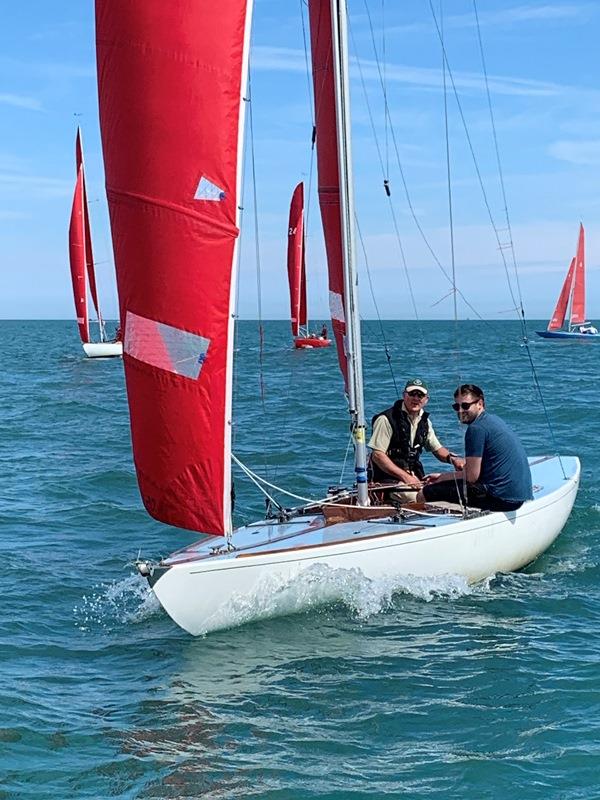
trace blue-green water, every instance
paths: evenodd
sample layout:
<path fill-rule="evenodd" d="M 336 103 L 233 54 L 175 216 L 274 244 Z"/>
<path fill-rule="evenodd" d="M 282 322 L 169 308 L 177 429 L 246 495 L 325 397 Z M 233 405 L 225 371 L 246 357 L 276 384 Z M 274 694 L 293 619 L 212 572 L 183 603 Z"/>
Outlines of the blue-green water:
<path fill-rule="evenodd" d="M 193 540 L 195 535 L 152 522 L 141 507 L 133 473 L 121 361 L 85 361 L 72 322 L 0 322 L 2 365 L 0 408 L 2 607 L 0 631 L 0 799 L 75 798 L 397 798 L 508 798 L 600 798 L 600 589 L 597 377 L 600 345 L 533 341 L 531 347 L 560 450 L 581 456 L 584 476 L 574 512 L 556 545 L 524 573 L 494 578 L 472 589 L 457 580 L 411 583 L 390 598 L 387 588 L 356 579 L 348 583 L 345 603 L 193 639 L 172 624 L 128 564 L 139 552 L 157 557 Z M 339 479 L 347 444 L 347 422 L 334 351 L 293 352 L 285 322 L 267 323 L 263 361 L 264 396 L 261 400 L 256 323 L 242 322 L 238 342 L 236 453 L 249 465 L 298 494 L 316 496 Z M 442 441 L 458 451 L 462 433 L 448 407 L 457 378 L 484 386 L 489 408 L 512 422 L 532 454 L 554 451 L 516 324 L 510 323 L 386 323 L 384 327 L 397 384 L 418 374 L 431 382 L 433 422 Z M 364 322 L 364 366 L 369 416 L 394 401 L 394 390 L 377 323 Z M 263 502 L 237 475 L 238 521 L 261 515 Z"/>

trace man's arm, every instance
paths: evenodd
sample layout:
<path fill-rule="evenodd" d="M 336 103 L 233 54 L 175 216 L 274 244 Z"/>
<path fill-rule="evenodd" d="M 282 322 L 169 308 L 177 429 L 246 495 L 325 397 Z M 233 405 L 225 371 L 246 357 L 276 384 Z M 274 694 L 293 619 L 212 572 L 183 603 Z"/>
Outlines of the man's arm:
<path fill-rule="evenodd" d="M 465 465 L 465 461 L 459 456 L 451 452 L 446 447 L 442 446 L 433 451 L 433 455 L 440 461 L 449 464 L 459 471 L 463 469 Z"/>
<path fill-rule="evenodd" d="M 466 459 L 465 471 L 467 483 L 472 484 L 478 482 L 481 472 L 482 457 L 468 456 Z"/>
<path fill-rule="evenodd" d="M 430 477 L 428 482 L 435 482 L 452 480 L 462 481 L 465 477 L 468 484 L 476 483 L 479 478 L 481 471 L 481 465 L 482 461 L 481 457 L 467 457 L 465 462 L 465 467 L 456 471 L 442 473 Z M 456 459 L 458 460 L 462 461 L 462 459 Z"/>

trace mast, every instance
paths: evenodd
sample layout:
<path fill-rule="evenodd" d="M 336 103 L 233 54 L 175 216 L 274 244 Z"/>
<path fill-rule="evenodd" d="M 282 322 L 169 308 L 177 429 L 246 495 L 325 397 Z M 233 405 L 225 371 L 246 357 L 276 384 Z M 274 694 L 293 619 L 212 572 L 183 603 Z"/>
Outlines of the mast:
<path fill-rule="evenodd" d="M 366 429 L 363 392 L 361 337 L 355 255 L 355 219 L 351 149 L 351 131 L 346 0 L 331 0 L 332 47 L 337 125 L 338 155 L 344 284 L 346 307 L 346 346 L 348 370 L 348 397 L 355 454 L 355 471 L 359 505 L 369 505 L 366 466 Z"/>

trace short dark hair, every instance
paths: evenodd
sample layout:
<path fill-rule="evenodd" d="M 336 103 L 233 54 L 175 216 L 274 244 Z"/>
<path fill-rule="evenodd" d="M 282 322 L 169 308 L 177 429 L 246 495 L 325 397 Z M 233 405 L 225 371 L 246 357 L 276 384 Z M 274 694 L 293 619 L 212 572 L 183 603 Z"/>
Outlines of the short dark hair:
<path fill-rule="evenodd" d="M 472 384 L 462 384 L 455 390 L 454 395 L 455 399 L 459 395 L 466 394 L 470 394 L 485 403 L 484 393 L 482 389 L 476 385 Z"/>

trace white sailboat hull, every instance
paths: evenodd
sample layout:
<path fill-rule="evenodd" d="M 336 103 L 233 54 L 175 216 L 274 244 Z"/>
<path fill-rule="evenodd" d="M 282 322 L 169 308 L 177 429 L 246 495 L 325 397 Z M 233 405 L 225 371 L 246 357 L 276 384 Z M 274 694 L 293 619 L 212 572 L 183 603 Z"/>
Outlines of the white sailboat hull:
<path fill-rule="evenodd" d="M 267 522 L 239 529 L 234 538 L 237 550 L 213 555 L 210 550 L 224 541 L 212 538 L 183 549 L 160 563 L 149 578 L 159 602 L 176 623 L 195 636 L 266 617 L 307 609 L 316 605 L 341 599 L 342 580 L 328 580 L 327 576 L 340 570 L 349 575 L 356 572 L 370 580 L 385 579 L 391 587 L 401 588 L 407 576 L 428 577 L 455 575 L 474 583 L 496 573 L 516 571 L 534 560 L 553 543 L 567 520 L 576 497 L 580 472 L 579 459 L 550 457 L 532 460 L 534 499 L 516 511 L 487 513 L 468 518 L 444 515 L 418 516 L 395 523 L 391 518 L 325 525 L 322 515 L 308 515 L 282 524 Z"/>
<path fill-rule="evenodd" d="M 112 342 L 97 342 L 83 343 L 83 348 L 86 356 L 90 358 L 96 358 L 119 357 L 123 356 L 123 344 L 119 341 L 114 341 Z"/>

